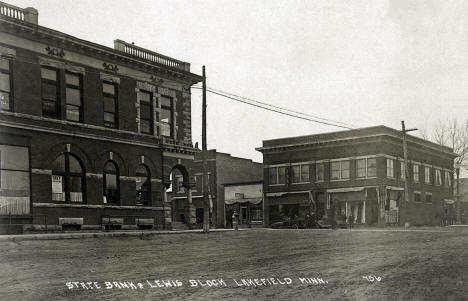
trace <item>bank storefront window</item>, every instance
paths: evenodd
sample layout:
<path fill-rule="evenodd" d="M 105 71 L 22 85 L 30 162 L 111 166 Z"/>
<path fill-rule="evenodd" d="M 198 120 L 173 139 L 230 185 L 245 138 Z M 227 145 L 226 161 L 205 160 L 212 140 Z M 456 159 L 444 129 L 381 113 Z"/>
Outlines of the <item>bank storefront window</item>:
<path fill-rule="evenodd" d="M 84 196 L 85 172 L 77 158 L 72 153 L 63 153 L 56 158 L 52 164 L 52 201 L 63 202 L 75 202 L 79 203 L 84 202 Z"/>
<path fill-rule="evenodd" d="M 4 145 L 0 145 L 0 215 L 5 215 L 10 214 L 15 215 L 30 214 L 30 184 L 29 161 L 29 152 L 28 148 L 24 147 Z"/>

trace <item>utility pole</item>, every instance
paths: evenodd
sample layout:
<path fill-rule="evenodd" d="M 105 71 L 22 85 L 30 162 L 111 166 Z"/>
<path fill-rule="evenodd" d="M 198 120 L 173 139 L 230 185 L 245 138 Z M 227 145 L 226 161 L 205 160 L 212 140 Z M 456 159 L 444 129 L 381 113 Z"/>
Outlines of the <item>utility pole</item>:
<path fill-rule="evenodd" d="M 209 230 L 209 213 L 210 207 L 209 203 L 208 190 L 209 182 L 208 184 L 207 163 L 207 146 L 206 123 L 206 81 L 205 66 L 203 66 L 202 73 L 203 80 L 202 83 L 202 147 L 203 169 L 203 207 L 204 211 L 203 218 L 203 232 L 208 234 Z"/>
<path fill-rule="evenodd" d="M 401 212 L 403 207 L 406 206 L 406 202 L 409 202 L 409 193 L 408 189 L 409 187 L 408 183 L 409 181 L 408 160 L 408 153 L 407 148 L 406 133 L 412 131 L 416 131 L 417 129 L 415 128 L 411 129 L 407 129 L 406 130 L 404 121 L 401 121 L 402 128 L 402 132 L 403 140 L 402 138 L 403 146 L 404 163 L 405 173 L 405 177 L 404 186 L 405 184 L 404 193 L 405 199 L 404 203 L 400 202 L 400 215 L 401 217 Z M 405 204 L 404 206 L 402 205 Z"/>

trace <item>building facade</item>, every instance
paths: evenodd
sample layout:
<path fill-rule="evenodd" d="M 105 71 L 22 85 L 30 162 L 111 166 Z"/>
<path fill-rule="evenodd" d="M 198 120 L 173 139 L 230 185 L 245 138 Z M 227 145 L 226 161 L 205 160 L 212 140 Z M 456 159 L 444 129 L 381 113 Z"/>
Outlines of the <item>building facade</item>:
<path fill-rule="evenodd" d="M 447 209 L 453 202 L 453 160 L 456 156 L 451 149 L 413 136 L 407 136 L 408 152 L 408 179 L 405 175 L 401 132 L 384 126 L 366 128 L 314 135 L 262 141 L 263 146 L 256 149 L 263 154 L 264 162 L 265 226 L 286 217 L 304 216 L 312 205 L 318 219 L 345 223 L 351 222 L 357 225 L 383 225 L 387 224 L 434 225 L 440 224 Z M 405 181 L 408 181 L 408 201 L 405 201 Z"/>
<path fill-rule="evenodd" d="M 201 76 L 191 73 L 189 64 L 119 40 L 114 40 L 114 48 L 99 45 L 38 25 L 38 11 L 32 8 L 22 9 L 0 1 L 0 94 L 1 100 L 0 121 L 1 184 L 0 197 L 2 222 L 13 216 L 15 223 L 37 228 L 61 229 L 70 226 L 81 228 L 95 228 L 104 225 L 117 228 L 152 227 L 170 227 L 172 222 L 171 205 L 166 193 L 170 185 L 170 173 L 178 169 L 183 176 L 183 183 L 190 190 L 189 174 L 186 168 L 192 161 L 198 150 L 193 148 L 191 138 L 191 85 L 201 81 Z M 191 214 L 194 214 L 193 205 L 189 204 Z"/>
<path fill-rule="evenodd" d="M 240 226 L 255 227 L 259 227 L 263 226 L 263 181 L 252 181 L 254 182 L 228 183 L 224 184 L 224 210 L 226 219 L 225 223 L 227 228 L 231 228 L 233 226 L 232 219 L 234 212 L 238 212 L 238 221 Z"/>
<path fill-rule="evenodd" d="M 230 154 L 219 152 L 215 150 L 208 150 L 196 154 L 192 165 L 188 166 L 187 169 L 191 175 L 192 191 L 191 190 L 193 202 L 196 212 L 196 218 L 198 226 L 201 226 L 203 219 L 203 190 L 205 186 L 203 183 L 203 156 L 206 156 L 207 166 L 208 182 L 207 186 L 210 206 L 210 219 L 212 227 L 221 228 L 225 227 L 227 222 L 230 218 L 225 211 L 225 191 L 224 183 L 233 183 L 257 181 L 262 181 L 263 177 L 262 164 L 248 159 L 231 156 Z M 172 179 L 174 180 L 172 191 L 174 221 L 183 222 L 187 211 L 186 207 L 188 194 L 183 184 L 183 177 L 177 170 L 173 175 Z"/>
<path fill-rule="evenodd" d="M 468 224 L 468 178 L 461 178 L 458 180 L 459 188 L 457 189 L 456 184 L 457 186 L 457 181 L 455 180 L 455 188 L 454 190 L 456 195 L 457 190 L 458 194 L 456 198 L 458 202 L 459 210 L 458 208 L 459 219 L 460 223 L 465 225 Z"/>

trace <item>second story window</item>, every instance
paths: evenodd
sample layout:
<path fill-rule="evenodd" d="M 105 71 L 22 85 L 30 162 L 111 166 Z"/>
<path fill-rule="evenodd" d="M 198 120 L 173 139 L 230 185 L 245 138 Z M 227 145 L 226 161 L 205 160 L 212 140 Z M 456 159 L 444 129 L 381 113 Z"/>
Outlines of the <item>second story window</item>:
<path fill-rule="evenodd" d="M 67 72 L 65 75 L 66 91 L 65 90 L 66 100 L 66 119 L 72 121 L 83 122 L 82 105 L 82 80 L 81 75 Z"/>
<path fill-rule="evenodd" d="M 10 62 L 9 60 L 2 58 L 0 58 L 0 110 L 3 111 L 11 111 L 11 91 Z"/>
<path fill-rule="evenodd" d="M 286 167 L 271 167 L 269 170 L 269 175 L 270 185 L 284 185 L 286 182 Z"/>
<path fill-rule="evenodd" d="M 316 182 L 320 182 L 324 181 L 324 164 L 322 163 L 316 163 Z"/>
<path fill-rule="evenodd" d="M 41 76 L 42 86 L 41 84 L 42 92 L 42 115 L 45 117 L 60 119 L 60 87 L 59 82 L 58 71 L 59 70 L 47 67 L 41 67 Z"/>
<path fill-rule="evenodd" d="M 161 116 L 160 120 L 162 124 L 161 127 L 161 135 L 167 137 L 173 137 L 173 110 L 174 112 L 173 105 L 173 99 L 169 97 L 165 96 L 161 96 Z"/>
<path fill-rule="evenodd" d="M 376 158 L 368 158 L 367 161 L 367 177 L 376 177 L 377 175 L 377 167 Z"/>
<path fill-rule="evenodd" d="M 357 178 L 365 178 L 367 174 L 367 172 L 366 159 L 359 159 L 356 164 L 357 168 Z"/>
<path fill-rule="evenodd" d="M 356 163 L 357 167 L 357 177 L 360 178 L 372 177 L 376 177 L 377 173 L 376 172 L 377 167 L 376 164 L 376 158 L 366 158 L 364 159 L 358 159 Z"/>
<path fill-rule="evenodd" d="M 331 179 L 334 180 L 345 179 L 349 179 L 350 177 L 350 162 L 348 161 L 339 161 L 337 162 L 331 162 Z"/>
<path fill-rule="evenodd" d="M 309 182 L 309 165 L 305 164 L 303 165 L 293 165 L 292 167 L 293 175 L 292 179 L 292 183 L 304 183 Z"/>
<path fill-rule="evenodd" d="M 413 167 L 413 180 L 416 184 L 417 182 L 418 184 L 420 175 L 419 170 L 419 165 L 414 164 Z"/>
<path fill-rule="evenodd" d="M 425 169 L 424 175 L 425 179 L 425 183 L 428 184 L 432 183 L 431 182 L 430 171 L 430 167 L 425 166 L 427 167 L 423 168 Z"/>
<path fill-rule="evenodd" d="M 444 180 L 445 187 L 450 188 L 451 186 L 451 173 L 447 171 L 445 173 L 445 182 Z"/>
<path fill-rule="evenodd" d="M 442 183 L 441 174 L 441 170 L 437 169 L 435 171 L 435 185 L 436 185 L 440 186 Z"/>
<path fill-rule="evenodd" d="M 404 161 L 401 161 L 400 164 L 400 177 L 402 180 L 406 180 L 406 176 L 405 165 Z"/>
<path fill-rule="evenodd" d="M 152 93 L 144 91 L 140 91 L 140 129 L 141 133 L 149 134 L 153 134 L 153 114 L 152 97 Z"/>
<path fill-rule="evenodd" d="M 387 177 L 390 178 L 394 178 L 394 160 L 392 159 L 387 159 Z"/>
<path fill-rule="evenodd" d="M 118 110 L 117 107 L 117 85 L 113 83 L 107 82 L 102 82 L 103 94 L 103 105 L 104 109 L 103 116 L 104 126 L 111 128 L 118 128 L 117 115 Z"/>

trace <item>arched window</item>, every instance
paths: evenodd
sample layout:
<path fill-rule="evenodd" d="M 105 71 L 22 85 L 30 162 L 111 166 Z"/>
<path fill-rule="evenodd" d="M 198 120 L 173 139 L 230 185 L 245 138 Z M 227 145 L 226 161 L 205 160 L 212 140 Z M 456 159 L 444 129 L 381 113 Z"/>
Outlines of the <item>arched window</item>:
<path fill-rule="evenodd" d="M 145 206 L 149 206 L 151 201 L 151 178 L 150 173 L 148 169 L 145 165 L 142 164 L 137 167 L 136 174 L 136 205 Z"/>
<path fill-rule="evenodd" d="M 118 204 L 120 198 L 119 171 L 117 165 L 112 161 L 107 161 L 104 167 L 103 178 L 104 187 L 103 202 L 106 203 Z"/>
<path fill-rule="evenodd" d="M 52 201 L 75 202 L 84 202 L 84 187 L 85 181 L 84 170 L 81 164 L 75 156 L 69 153 L 65 153 L 58 156 L 52 164 Z"/>

